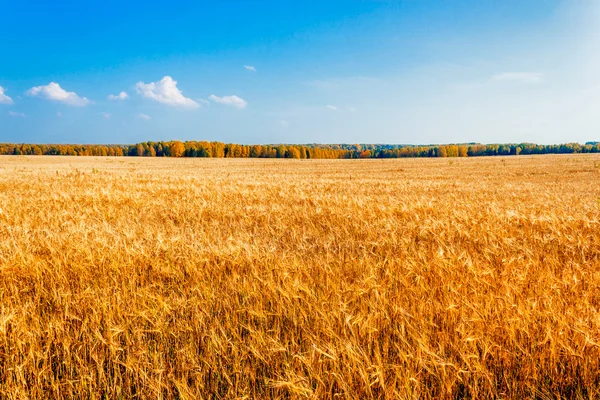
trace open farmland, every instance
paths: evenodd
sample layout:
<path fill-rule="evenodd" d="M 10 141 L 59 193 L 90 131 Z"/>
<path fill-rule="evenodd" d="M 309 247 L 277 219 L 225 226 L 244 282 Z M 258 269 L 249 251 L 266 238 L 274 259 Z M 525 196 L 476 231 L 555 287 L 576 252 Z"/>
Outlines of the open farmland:
<path fill-rule="evenodd" d="M 600 154 L 494 158 L 366 160 L 285 160 L 57 157 L 0 157 L 0 398 L 306 398 L 447 398 L 600 397 Z"/>

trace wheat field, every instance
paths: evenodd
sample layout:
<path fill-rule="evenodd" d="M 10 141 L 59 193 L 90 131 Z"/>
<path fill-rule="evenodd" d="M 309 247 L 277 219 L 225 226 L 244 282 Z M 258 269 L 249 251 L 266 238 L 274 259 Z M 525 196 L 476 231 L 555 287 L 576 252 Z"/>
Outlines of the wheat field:
<path fill-rule="evenodd" d="M 339 398 L 349 399 L 506 398 L 600 398 L 600 155 L 564 155 L 493 158 L 368 160 L 300 160 L 53 157 L 0 157 L 0 399 L 136 398 L 186 399 Z"/>

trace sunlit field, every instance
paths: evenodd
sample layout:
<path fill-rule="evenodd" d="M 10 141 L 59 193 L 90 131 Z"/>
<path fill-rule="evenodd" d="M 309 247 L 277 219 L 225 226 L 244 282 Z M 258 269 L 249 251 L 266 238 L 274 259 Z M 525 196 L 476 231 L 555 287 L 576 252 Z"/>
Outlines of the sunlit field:
<path fill-rule="evenodd" d="M 600 398 L 600 155 L 549 156 L 375 160 L 297 160 L 53 157 L 0 157 L 0 398 L 183 398 L 349 398 L 425 399 L 430 398 Z"/>

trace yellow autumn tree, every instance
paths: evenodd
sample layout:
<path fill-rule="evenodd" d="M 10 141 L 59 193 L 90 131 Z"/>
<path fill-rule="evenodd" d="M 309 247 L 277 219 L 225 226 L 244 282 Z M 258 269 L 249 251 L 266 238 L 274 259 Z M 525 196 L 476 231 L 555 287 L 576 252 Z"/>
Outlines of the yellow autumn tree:
<path fill-rule="evenodd" d="M 170 143 L 169 148 L 169 152 L 171 157 L 181 157 L 183 156 L 185 152 L 185 148 L 184 144 L 180 141 L 174 141 Z"/>

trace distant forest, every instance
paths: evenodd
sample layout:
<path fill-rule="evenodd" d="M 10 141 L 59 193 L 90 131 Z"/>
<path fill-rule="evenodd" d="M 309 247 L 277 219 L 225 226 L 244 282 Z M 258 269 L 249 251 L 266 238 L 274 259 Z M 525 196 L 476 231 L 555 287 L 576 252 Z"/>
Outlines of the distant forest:
<path fill-rule="evenodd" d="M 193 141 L 162 141 L 160 142 L 146 142 L 130 145 L 80 145 L 58 144 L 0 144 L 0 155 L 61 155 L 84 156 L 133 156 L 156 157 L 202 157 L 225 158 L 282 158 L 305 159 L 337 159 L 382 158 L 441 157 L 508 156 L 513 155 L 589 153 L 600 153 L 600 142 L 587 142 L 586 144 L 572 143 L 556 145 L 541 145 L 529 143 L 513 144 L 480 144 L 476 143 L 441 145 L 396 145 L 374 144 L 318 144 L 296 145 L 283 144 L 275 145 L 251 145 L 227 144 L 219 142 Z"/>

